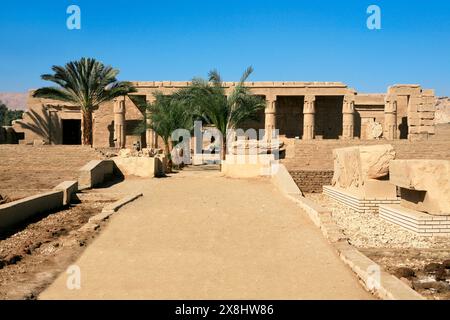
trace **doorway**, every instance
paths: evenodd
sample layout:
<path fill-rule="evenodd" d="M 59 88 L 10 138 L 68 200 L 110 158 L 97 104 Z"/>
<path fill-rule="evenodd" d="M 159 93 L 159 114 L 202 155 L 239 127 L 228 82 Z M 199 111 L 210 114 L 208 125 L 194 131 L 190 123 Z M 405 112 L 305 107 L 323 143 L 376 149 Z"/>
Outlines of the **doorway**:
<path fill-rule="evenodd" d="M 70 119 L 72 120 L 62 120 L 62 137 L 63 135 L 62 144 L 65 145 L 80 145 L 81 143 L 81 120 L 74 120 Z"/>

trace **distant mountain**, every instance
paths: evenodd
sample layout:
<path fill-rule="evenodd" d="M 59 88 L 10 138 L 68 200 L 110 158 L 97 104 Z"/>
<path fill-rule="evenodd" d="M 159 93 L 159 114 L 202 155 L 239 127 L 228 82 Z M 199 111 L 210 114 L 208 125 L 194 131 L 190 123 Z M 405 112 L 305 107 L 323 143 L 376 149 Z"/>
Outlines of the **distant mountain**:
<path fill-rule="evenodd" d="M 6 105 L 9 109 L 16 110 L 26 110 L 26 102 L 28 93 L 24 92 L 26 93 L 0 93 L 0 101 Z"/>

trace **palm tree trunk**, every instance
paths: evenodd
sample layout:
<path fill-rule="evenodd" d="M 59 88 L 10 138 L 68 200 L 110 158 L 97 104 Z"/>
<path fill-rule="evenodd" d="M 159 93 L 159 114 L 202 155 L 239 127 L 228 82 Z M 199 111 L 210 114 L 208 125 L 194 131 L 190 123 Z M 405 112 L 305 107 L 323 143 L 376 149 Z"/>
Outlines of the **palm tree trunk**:
<path fill-rule="evenodd" d="M 81 122 L 82 128 L 82 144 L 92 146 L 92 111 L 90 110 L 83 109 L 82 112 L 82 124 Z"/>
<path fill-rule="evenodd" d="M 165 155 L 167 159 L 167 167 L 166 169 L 168 173 L 172 172 L 173 163 L 172 162 L 170 151 L 170 146 L 168 138 L 167 140 L 164 140 L 165 150 Z"/>
<path fill-rule="evenodd" d="M 225 138 L 221 139 L 224 141 L 222 141 L 221 150 L 221 160 L 225 160 L 226 158 L 226 140 Z"/>

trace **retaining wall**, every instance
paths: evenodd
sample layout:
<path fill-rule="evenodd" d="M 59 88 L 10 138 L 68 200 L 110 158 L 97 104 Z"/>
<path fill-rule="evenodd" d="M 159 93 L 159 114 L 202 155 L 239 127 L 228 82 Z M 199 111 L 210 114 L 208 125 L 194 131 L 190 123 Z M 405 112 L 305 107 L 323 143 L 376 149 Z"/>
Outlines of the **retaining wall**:
<path fill-rule="evenodd" d="M 22 199 L 1 205 L 0 206 L 0 233 L 11 228 L 20 223 L 40 213 L 41 213 L 57 209 L 63 206 L 64 191 L 60 190 L 56 190 L 32 196 Z"/>
<path fill-rule="evenodd" d="M 308 193 L 323 193 L 323 186 L 330 185 L 332 181 L 333 174 L 333 170 L 288 170 L 297 185 L 303 192 Z"/>

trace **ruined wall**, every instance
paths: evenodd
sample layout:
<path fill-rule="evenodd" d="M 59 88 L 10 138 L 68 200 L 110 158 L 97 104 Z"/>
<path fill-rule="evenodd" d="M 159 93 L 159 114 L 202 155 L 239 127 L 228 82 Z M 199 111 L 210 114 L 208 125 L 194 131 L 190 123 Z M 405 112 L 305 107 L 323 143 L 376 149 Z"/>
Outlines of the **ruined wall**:
<path fill-rule="evenodd" d="M 418 85 L 395 85 L 388 88 L 388 95 L 393 95 L 396 97 L 397 105 L 397 125 L 398 129 L 396 137 L 405 138 L 405 129 L 407 126 L 407 138 L 410 140 L 425 140 L 436 133 L 434 123 L 436 107 L 436 99 L 433 90 L 427 90 L 423 89 Z"/>

